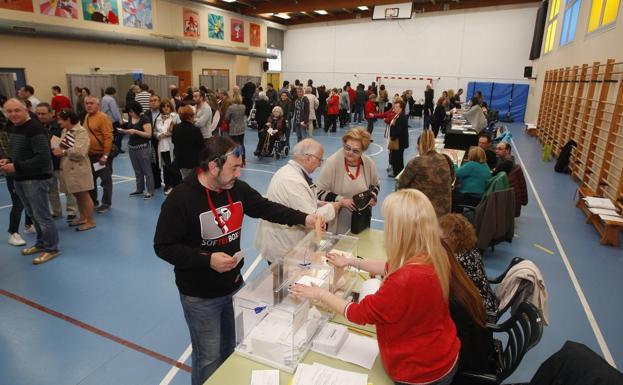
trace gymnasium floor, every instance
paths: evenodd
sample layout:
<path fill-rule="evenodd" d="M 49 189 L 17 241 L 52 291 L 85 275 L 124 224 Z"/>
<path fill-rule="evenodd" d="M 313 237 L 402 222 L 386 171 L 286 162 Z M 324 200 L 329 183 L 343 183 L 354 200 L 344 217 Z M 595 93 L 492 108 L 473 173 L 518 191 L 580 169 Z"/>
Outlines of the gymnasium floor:
<path fill-rule="evenodd" d="M 160 189 L 152 201 L 128 198 L 127 194 L 134 190 L 133 171 L 126 153 L 115 160 L 113 209 L 105 215 L 97 215 L 97 229 L 84 233 L 77 233 L 62 220 L 57 221 L 61 239 L 62 255 L 47 264 L 35 266 L 2 238 L 0 248 L 0 384 L 23 384 L 86 385 L 117 384 L 140 385 L 190 384 L 189 338 L 173 277 L 172 267 L 154 255 L 152 243 L 157 216 L 164 197 Z M 519 124 L 512 124 L 515 158 L 521 162 L 528 177 L 529 202 L 516 222 L 516 236 L 513 243 L 500 245 L 485 255 L 485 263 L 490 276 L 499 273 L 515 255 L 532 259 L 543 272 L 549 294 L 549 324 L 539 345 L 530 351 L 509 381 L 528 381 L 542 361 L 559 349 L 567 338 L 582 342 L 604 356 L 610 356 L 618 366 L 623 366 L 623 333 L 620 327 L 620 319 L 623 312 L 623 253 L 621 248 L 599 246 L 597 234 L 574 206 L 576 185 L 568 176 L 554 173 L 552 163 L 543 163 L 536 139 L 525 136 Z M 261 192 L 265 192 L 273 172 L 287 161 L 269 159 L 257 160 L 250 157 L 241 177 Z M 373 136 L 375 140 L 367 152 L 375 159 L 381 178 L 381 199 L 393 190 L 393 183 L 386 177 L 387 153 L 384 149 L 383 128 L 378 122 Z M 4 180 L 0 180 L 0 227 L 7 228 L 10 200 Z M 323 132 L 317 136 L 325 147 L 325 157 L 337 150 L 341 143 L 341 133 L 328 135 Z M 246 217 L 243 229 L 242 246 L 252 248 L 257 220 Z M 267 265 L 255 259 L 255 252 L 246 258 L 245 275 L 252 277 Z M 412 158 L 421 121 L 411 120 L 411 146 L 404 159 Z M 256 132 L 248 131 L 245 139 L 248 153 L 252 153 L 257 141 Z M 378 205 L 373 212 L 373 228 L 383 229 Z M 35 235 L 24 235 L 26 241 L 32 242 Z M 176 361 L 185 362 L 181 369 L 174 366 Z"/>

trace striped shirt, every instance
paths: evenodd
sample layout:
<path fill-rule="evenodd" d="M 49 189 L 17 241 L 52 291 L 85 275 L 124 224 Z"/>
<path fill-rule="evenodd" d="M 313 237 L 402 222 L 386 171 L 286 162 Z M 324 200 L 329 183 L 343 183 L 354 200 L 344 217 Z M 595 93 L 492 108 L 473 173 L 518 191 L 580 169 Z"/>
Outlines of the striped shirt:
<path fill-rule="evenodd" d="M 135 101 L 139 103 L 142 107 L 144 113 L 150 109 L 150 105 L 149 101 L 151 96 L 152 96 L 149 92 L 145 91 L 140 91 L 135 97 Z"/>

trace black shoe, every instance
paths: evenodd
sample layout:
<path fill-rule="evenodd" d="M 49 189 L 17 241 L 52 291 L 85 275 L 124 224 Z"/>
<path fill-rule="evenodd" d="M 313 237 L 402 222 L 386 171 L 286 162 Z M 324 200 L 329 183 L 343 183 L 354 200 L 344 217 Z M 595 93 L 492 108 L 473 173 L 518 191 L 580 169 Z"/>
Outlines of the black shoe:
<path fill-rule="evenodd" d="M 395 178 L 395 176 L 393 172 L 389 172 L 391 173 L 388 173 L 388 177 L 391 178 Z"/>
<path fill-rule="evenodd" d="M 110 209 L 110 205 L 105 205 L 103 204 L 94 209 L 97 213 L 102 214 L 106 212 Z"/>
<path fill-rule="evenodd" d="M 131 193 L 130 192 L 129 197 L 136 197 L 143 196 L 143 192 L 142 191 L 138 192 L 140 191 L 136 191 Z"/>
<path fill-rule="evenodd" d="M 73 221 L 76 217 L 76 215 L 74 214 L 69 214 L 71 215 L 67 215 L 66 219 L 68 222 Z"/>
<path fill-rule="evenodd" d="M 126 151 L 122 149 L 119 149 L 119 153 L 122 154 L 126 153 Z"/>

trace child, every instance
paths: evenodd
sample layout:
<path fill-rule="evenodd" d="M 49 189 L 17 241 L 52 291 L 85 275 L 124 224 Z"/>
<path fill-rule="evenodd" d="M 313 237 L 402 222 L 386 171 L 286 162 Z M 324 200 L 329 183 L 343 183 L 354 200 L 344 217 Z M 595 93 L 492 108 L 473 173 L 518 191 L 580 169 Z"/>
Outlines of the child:
<path fill-rule="evenodd" d="M 376 121 L 376 118 L 372 117 L 371 115 L 376 113 L 376 95 L 371 93 L 365 105 L 365 114 L 368 124 L 367 130 L 371 135 L 373 130 L 375 121 Z"/>

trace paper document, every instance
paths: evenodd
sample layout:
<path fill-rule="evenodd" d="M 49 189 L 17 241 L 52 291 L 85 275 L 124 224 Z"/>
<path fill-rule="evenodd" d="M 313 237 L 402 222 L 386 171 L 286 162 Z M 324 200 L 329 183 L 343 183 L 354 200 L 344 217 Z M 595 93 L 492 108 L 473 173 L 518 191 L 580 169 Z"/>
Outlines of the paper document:
<path fill-rule="evenodd" d="M 306 275 L 297 280 L 296 283 L 301 285 L 312 286 L 312 282 L 315 286 L 322 286 L 324 282 L 322 279 Z"/>
<path fill-rule="evenodd" d="M 591 197 L 587 197 L 583 199 L 585 201 L 587 206 L 589 207 L 596 208 L 601 208 L 605 209 L 614 210 L 616 211 L 616 208 L 610 199 L 604 198 Z"/>
<path fill-rule="evenodd" d="M 297 370 L 292 381 L 292 385 L 367 385 L 368 375 L 366 374 L 359 373 L 337 369 L 316 363 L 312 365 L 302 364 L 298 365 Z"/>
<path fill-rule="evenodd" d="M 279 370 L 253 370 L 251 378 L 251 385 L 279 385 Z"/>
<path fill-rule="evenodd" d="M 373 294 L 375 294 L 378 290 L 380 288 L 381 282 L 380 280 L 376 278 L 372 278 L 372 279 L 365 280 L 361 285 L 359 291 L 360 292 L 359 301 L 360 302 L 367 296 Z"/>
<path fill-rule="evenodd" d="M 236 264 L 240 263 L 240 262 L 245 256 L 248 249 L 244 249 L 235 253 L 232 257 L 236 259 Z"/>
<path fill-rule="evenodd" d="M 617 216 L 619 215 L 618 212 L 614 211 L 614 210 L 590 207 L 588 208 L 590 212 L 596 215 L 608 215 Z"/>
<path fill-rule="evenodd" d="M 348 333 L 348 337 L 341 347 L 337 354 L 333 355 L 327 352 L 317 348 L 315 344 L 312 346 L 312 350 L 316 352 L 327 356 L 333 358 L 352 363 L 367 369 L 371 369 L 379 353 L 378 343 L 376 339 L 351 333 Z"/>
<path fill-rule="evenodd" d="M 102 165 L 98 162 L 94 162 L 96 163 L 93 163 L 93 167 L 95 172 L 96 172 L 106 167 L 106 165 Z"/>
<path fill-rule="evenodd" d="M 599 217 L 603 220 L 605 220 L 619 223 L 623 223 L 623 217 L 619 216 L 607 215 L 599 215 Z"/>

